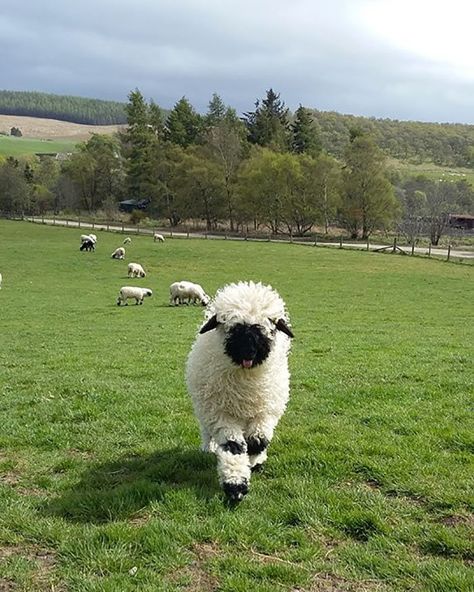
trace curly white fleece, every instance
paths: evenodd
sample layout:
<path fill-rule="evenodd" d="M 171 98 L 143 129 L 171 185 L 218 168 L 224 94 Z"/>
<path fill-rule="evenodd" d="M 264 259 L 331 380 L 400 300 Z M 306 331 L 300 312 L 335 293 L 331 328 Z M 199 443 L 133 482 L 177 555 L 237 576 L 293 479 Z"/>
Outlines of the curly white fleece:
<path fill-rule="evenodd" d="M 283 300 L 271 287 L 251 282 L 241 282 L 226 286 L 219 291 L 206 312 L 206 319 L 216 315 L 219 326 L 204 334 L 198 334 L 188 358 L 186 373 L 187 384 L 200 425 L 203 448 L 216 452 L 218 459 L 218 470 L 221 483 L 239 483 L 250 478 L 250 468 L 266 460 L 266 450 L 251 457 L 246 454 L 232 454 L 221 447 L 229 440 L 240 442 L 251 437 L 264 437 L 270 442 L 276 426 L 285 409 L 289 396 L 289 382 L 288 355 L 290 347 L 290 337 L 275 329 L 275 323 L 280 319 L 288 320 Z M 271 341 L 271 352 L 263 364 L 247 369 L 236 365 L 224 351 L 226 332 L 237 323 L 259 324 Z"/>

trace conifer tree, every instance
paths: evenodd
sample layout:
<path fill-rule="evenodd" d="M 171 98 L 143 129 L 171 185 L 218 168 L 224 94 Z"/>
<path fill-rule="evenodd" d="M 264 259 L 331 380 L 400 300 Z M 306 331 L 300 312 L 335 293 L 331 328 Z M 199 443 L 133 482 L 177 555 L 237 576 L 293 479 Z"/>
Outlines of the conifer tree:
<path fill-rule="evenodd" d="M 183 96 L 175 105 L 167 118 L 165 132 L 165 138 L 169 141 L 178 145 L 184 148 L 192 144 L 197 144 L 202 130 L 202 118 L 194 109 L 188 100 Z"/>
<path fill-rule="evenodd" d="M 257 100 L 255 104 L 255 111 L 244 113 L 244 121 L 247 127 L 248 133 L 248 140 L 252 143 L 279 151 L 284 151 L 288 150 L 289 144 L 289 134 L 290 130 L 289 125 L 288 110 L 285 106 L 285 103 L 280 99 L 280 95 L 276 93 L 270 87 L 261 103 Z"/>
<path fill-rule="evenodd" d="M 313 156 L 317 156 L 321 150 L 321 144 L 316 125 L 311 116 L 310 112 L 301 105 L 300 105 L 295 114 L 295 118 L 291 127 L 292 135 L 291 147 L 293 152 L 300 154 L 307 154 Z"/>

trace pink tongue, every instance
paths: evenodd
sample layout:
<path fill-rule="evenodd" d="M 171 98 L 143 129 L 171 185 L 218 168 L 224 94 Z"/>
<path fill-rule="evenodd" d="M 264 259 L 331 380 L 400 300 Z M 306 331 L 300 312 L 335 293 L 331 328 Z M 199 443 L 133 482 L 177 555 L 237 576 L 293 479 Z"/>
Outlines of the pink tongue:
<path fill-rule="evenodd" d="M 251 368 L 253 364 L 253 360 L 243 360 L 242 363 L 243 367 L 246 368 Z"/>

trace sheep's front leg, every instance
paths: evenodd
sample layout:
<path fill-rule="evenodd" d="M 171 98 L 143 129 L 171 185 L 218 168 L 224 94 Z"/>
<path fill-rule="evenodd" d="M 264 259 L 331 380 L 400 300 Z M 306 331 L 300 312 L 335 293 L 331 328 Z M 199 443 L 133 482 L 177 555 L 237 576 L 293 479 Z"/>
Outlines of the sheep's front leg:
<path fill-rule="evenodd" d="M 267 449 L 272 439 L 275 426 L 278 420 L 274 418 L 260 418 L 254 420 L 250 425 L 245 432 L 245 438 L 247 445 L 247 449 L 249 457 L 249 463 L 252 470 L 259 470 L 267 459 Z"/>
<path fill-rule="evenodd" d="M 235 501 L 240 501 L 247 493 L 249 488 L 250 474 L 250 468 L 249 457 L 247 453 L 247 444 L 244 437 L 242 428 L 236 424 L 223 426 L 213 432 L 213 440 L 217 443 L 216 454 L 218 461 L 218 471 L 219 479 L 224 491 L 230 500 Z"/>

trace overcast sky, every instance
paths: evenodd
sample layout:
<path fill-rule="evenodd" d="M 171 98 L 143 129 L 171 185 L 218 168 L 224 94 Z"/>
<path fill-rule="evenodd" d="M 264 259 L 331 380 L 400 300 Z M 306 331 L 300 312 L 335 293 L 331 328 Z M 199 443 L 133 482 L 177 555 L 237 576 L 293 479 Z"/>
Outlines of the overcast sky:
<path fill-rule="evenodd" d="M 138 88 L 147 99 L 152 99 L 162 107 L 170 108 L 184 95 L 198 111 L 204 112 L 214 91 L 239 112 L 253 110 L 255 100 L 264 97 L 267 89 L 274 88 L 293 112 L 300 103 L 306 107 L 369 116 L 428 121 L 474 123 L 474 0 L 173 0 L 0 0 L 0 89 L 30 90 L 125 101 L 130 90 Z"/>

